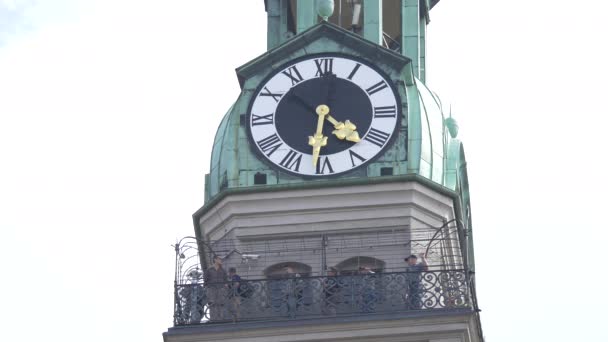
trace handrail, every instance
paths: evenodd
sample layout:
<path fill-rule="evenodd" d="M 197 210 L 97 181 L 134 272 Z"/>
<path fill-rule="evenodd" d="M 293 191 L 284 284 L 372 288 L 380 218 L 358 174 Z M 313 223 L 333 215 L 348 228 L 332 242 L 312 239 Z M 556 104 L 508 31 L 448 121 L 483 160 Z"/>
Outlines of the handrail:
<path fill-rule="evenodd" d="M 230 322 L 289 320 L 307 318 L 401 312 L 418 312 L 434 310 L 472 309 L 468 280 L 465 270 L 446 270 L 445 271 L 401 272 L 331 276 L 304 277 L 293 274 L 279 278 L 273 278 L 209 283 L 204 285 L 194 279 L 192 283 L 175 285 L 175 326 Z"/>

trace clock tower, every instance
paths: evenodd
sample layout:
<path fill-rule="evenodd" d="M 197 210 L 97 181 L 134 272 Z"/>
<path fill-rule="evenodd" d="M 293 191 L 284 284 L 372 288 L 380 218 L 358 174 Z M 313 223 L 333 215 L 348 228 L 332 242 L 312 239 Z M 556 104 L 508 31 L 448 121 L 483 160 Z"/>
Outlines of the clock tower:
<path fill-rule="evenodd" d="M 440 0 L 344 0 L 340 1 L 266 0 L 264 4 L 268 15 L 267 52 L 235 69 L 242 91 L 221 122 L 214 141 L 210 171 L 205 177 L 205 204 L 193 215 L 195 236 L 176 245 L 176 265 L 174 326 L 164 334 L 165 341 L 353 341 L 483 341 L 475 290 L 471 211 L 465 157 L 456 121 L 446 113 L 439 98 L 425 84 L 426 29 L 432 9 Z"/>

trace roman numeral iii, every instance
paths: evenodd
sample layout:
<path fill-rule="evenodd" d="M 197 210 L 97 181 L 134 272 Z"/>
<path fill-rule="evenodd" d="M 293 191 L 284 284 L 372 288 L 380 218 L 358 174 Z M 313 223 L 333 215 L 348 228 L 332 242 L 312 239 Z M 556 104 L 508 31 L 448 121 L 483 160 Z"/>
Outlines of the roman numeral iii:
<path fill-rule="evenodd" d="M 392 118 L 396 117 L 396 106 L 381 106 L 377 107 L 374 107 L 374 118 Z"/>
<path fill-rule="evenodd" d="M 384 145 L 387 141 L 390 135 L 387 133 L 381 131 L 374 128 L 371 128 L 367 135 L 365 136 L 364 140 L 366 140 L 380 147 L 384 146 Z"/>

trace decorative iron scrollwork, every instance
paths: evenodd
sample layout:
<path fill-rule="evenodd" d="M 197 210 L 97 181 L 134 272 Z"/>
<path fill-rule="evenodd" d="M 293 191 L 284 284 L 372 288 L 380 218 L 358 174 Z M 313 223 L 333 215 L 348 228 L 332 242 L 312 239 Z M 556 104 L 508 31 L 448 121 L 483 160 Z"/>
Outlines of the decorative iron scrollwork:
<path fill-rule="evenodd" d="M 185 284 L 176 284 L 175 325 L 188 325 L 206 323 L 258 320 L 262 321 L 337 316 L 400 312 L 414 312 L 428 310 L 446 310 L 471 307 L 466 275 L 462 269 L 449 271 L 403 272 L 349 275 L 342 276 L 306 277 L 294 275 L 271 279 L 245 280 L 238 282 L 214 283 L 214 290 L 203 286 L 202 281 L 193 274 Z M 213 300 L 209 300 L 209 291 L 214 291 Z"/>

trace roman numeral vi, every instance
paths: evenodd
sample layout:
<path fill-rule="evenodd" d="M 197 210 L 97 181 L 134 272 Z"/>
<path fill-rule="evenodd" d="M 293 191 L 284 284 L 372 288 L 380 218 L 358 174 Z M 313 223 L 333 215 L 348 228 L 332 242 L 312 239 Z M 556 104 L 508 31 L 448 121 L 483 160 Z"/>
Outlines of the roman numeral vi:
<path fill-rule="evenodd" d="M 320 157 L 318 162 L 316 166 L 316 174 L 325 174 L 326 167 L 329 174 L 333 174 L 334 172 L 333 168 L 328 157 Z"/>

